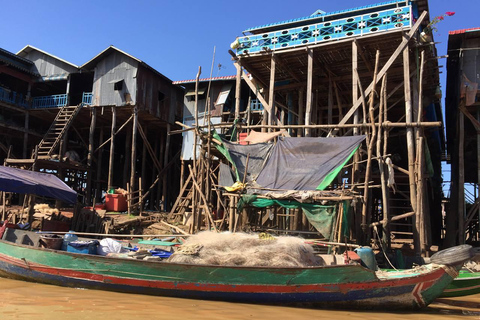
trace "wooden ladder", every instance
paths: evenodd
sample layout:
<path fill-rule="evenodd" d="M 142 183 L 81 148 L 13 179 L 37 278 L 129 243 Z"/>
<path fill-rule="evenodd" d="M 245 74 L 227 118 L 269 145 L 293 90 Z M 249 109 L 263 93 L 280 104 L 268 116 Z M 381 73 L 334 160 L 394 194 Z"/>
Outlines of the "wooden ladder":
<path fill-rule="evenodd" d="M 56 116 L 49 129 L 38 146 L 38 158 L 43 159 L 49 159 L 52 155 L 56 148 L 60 143 L 64 135 L 68 130 L 72 123 L 74 118 L 79 112 L 83 104 L 80 104 L 76 106 L 65 106 L 61 108 Z"/>

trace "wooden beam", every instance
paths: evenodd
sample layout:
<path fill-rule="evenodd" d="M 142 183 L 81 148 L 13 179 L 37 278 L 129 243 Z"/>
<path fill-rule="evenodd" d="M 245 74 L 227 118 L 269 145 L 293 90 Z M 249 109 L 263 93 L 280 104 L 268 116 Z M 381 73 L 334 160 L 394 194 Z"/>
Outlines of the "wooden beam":
<path fill-rule="evenodd" d="M 378 82 L 385 74 L 389 69 L 393 63 L 397 58 L 404 50 L 407 46 L 409 41 L 417 31 L 427 14 L 425 10 L 418 19 L 415 24 L 410 30 L 408 34 L 405 36 L 400 44 L 379 72 L 376 81 Z M 339 123 L 340 125 L 346 123 L 354 113 L 361 104 L 361 100 L 357 99 L 351 108 Z M 374 84 L 372 81 L 365 91 L 365 96 L 369 94 L 373 88 Z M 330 136 L 335 135 L 338 131 L 338 129 L 334 129 L 327 135 Z"/>
<path fill-rule="evenodd" d="M 241 68 L 237 68 L 236 79 L 235 101 L 235 119 L 239 119 L 240 117 L 240 110 L 241 90 L 241 75 L 242 71 Z"/>
<path fill-rule="evenodd" d="M 92 177 L 93 173 L 91 169 L 92 167 L 93 158 L 94 138 L 95 129 L 96 125 L 97 111 L 94 106 L 91 110 L 91 122 L 89 132 L 89 142 L 88 147 L 87 164 L 88 172 L 87 170 L 86 202 L 89 206 L 92 200 L 91 196 L 92 194 Z"/>
<path fill-rule="evenodd" d="M 132 135 L 131 152 L 131 156 L 130 161 L 131 159 L 130 172 L 130 187 L 133 193 L 137 189 L 135 188 L 137 180 L 135 176 L 136 174 L 136 159 L 137 155 L 136 151 L 137 147 L 138 117 L 138 109 L 135 105 L 133 112 L 133 118 Z"/>

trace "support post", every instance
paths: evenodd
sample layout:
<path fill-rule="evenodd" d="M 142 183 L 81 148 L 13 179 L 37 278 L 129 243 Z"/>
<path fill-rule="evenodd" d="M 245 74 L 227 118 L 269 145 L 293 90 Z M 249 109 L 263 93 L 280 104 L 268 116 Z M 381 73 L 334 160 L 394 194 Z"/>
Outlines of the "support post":
<path fill-rule="evenodd" d="M 304 93 L 303 89 L 300 89 L 298 92 L 298 125 L 303 125 L 304 123 Z M 301 137 L 305 134 L 304 133 L 302 128 L 298 128 L 297 131 L 297 137 Z"/>
<path fill-rule="evenodd" d="M 414 133 L 414 129 L 408 126 L 406 129 L 407 151 L 408 155 L 410 200 L 413 211 L 418 211 L 417 210 L 416 197 L 415 174 L 415 154 Z M 403 51 L 403 62 L 404 84 L 405 108 L 405 122 L 408 124 L 412 123 L 413 117 L 412 101 L 411 96 L 410 73 L 410 63 L 408 46 Z M 414 226 L 414 245 L 417 256 L 420 254 L 419 232 L 415 221 Z M 415 219 L 418 218 L 416 212 Z"/>
<path fill-rule="evenodd" d="M 29 111 L 26 111 L 25 114 L 25 118 L 24 129 L 25 127 L 23 146 L 23 152 L 22 154 L 24 159 L 27 159 L 28 147 L 28 140 L 29 122 Z"/>
<path fill-rule="evenodd" d="M 241 77 L 242 71 L 241 67 L 239 68 L 237 68 L 236 79 L 235 101 L 235 119 L 239 119 L 240 117 L 240 110 L 241 90 Z"/>
<path fill-rule="evenodd" d="M 115 147 L 114 149 L 115 144 L 115 140 L 116 120 L 116 107 L 112 105 L 112 117 L 111 136 L 110 147 L 109 164 L 108 185 L 109 189 L 113 187 L 113 181 L 114 161 L 114 157 Z"/>
<path fill-rule="evenodd" d="M 275 120 L 276 116 L 275 111 L 275 105 L 274 107 L 275 99 L 274 92 L 275 80 L 276 62 L 274 54 L 272 52 L 271 61 L 270 75 L 269 90 L 269 105 L 271 106 L 271 110 L 268 114 L 268 125 L 270 126 L 274 125 L 276 121 Z M 272 131 L 271 127 L 270 129 L 269 127 L 268 132 Z"/>
<path fill-rule="evenodd" d="M 312 49 L 308 49 L 308 60 L 307 81 L 307 95 L 306 102 L 305 121 L 305 125 L 310 125 L 311 114 L 312 100 L 312 93 L 313 71 L 313 51 Z M 305 132 L 305 136 L 310 137 L 311 135 L 311 129 L 306 127 Z"/>
<path fill-rule="evenodd" d="M 171 137 L 169 133 L 171 128 L 171 126 L 168 122 L 167 126 L 166 139 L 164 157 L 164 163 L 163 167 L 165 168 L 169 161 L 170 138 Z M 163 206 L 163 210 L 166 211 L 168 210 L 167 199 L 168 201 L 167 191 L 168 183 L 167 185 L 168 171 L 167 173 L 163 175 L 163 194 L 162 198 Z"/>
<path fill-rule="evenodd" d="M 135 187 L 136 183 L 136 179 L 135 177 L 136 171 L 136 156 L 137 142 L 138 114 L 138 110 L 136 106 L 135 106 L 133 111 L 134 113 L 133 123 L 132 130 L 131 156 L 130 177 L 130 186 L 132 194 L 136 189 Z"/>
<path fill-rule="evenodd" d="M 92 200 L 92 173 L 93 175 L 92 166 L 93 159 L 94 139 L 95 127 L 96 125 L 97 111 L 95 107 L 91 107 L 91 120 L 89 132 L 89 140 L 87 160 L 87 168 L 89 169 L 87 173 L 86 200 L 86 204 L 90 204 Z M 95 204 L 91 205 L 94 206 Z"/>

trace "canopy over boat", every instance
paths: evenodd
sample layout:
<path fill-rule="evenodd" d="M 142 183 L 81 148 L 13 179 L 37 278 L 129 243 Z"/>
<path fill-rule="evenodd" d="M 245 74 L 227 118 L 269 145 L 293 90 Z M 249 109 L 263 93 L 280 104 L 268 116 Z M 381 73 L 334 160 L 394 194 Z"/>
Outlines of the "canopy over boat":
<path fill-rule="evenodd" d="M 24 194 L 32 194 L 54 198 L 70 203 L 75 203 L 77 199 L 77 193 L 57 177 L 52 174 L 30 171 L 10 167 L 0 166 L 0 191 Z"/>

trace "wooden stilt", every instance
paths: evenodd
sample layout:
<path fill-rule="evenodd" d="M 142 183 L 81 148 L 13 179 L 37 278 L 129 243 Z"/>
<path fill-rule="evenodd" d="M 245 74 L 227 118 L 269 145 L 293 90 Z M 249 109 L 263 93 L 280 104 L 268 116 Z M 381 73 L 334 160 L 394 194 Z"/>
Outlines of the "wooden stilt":
<path fill-rule="evenodd" d="M 237 68 L 236 78 L 235 95 L 235 119 L 239 119 L 240 117 L 240 110 L 241 90 L 241 76 L 242 72 L 241 68 Z"/>
<path fill-rule="evenodd" d="M 92 167 L 93 158 L 94 140 L 94 136 L 96 124 L 97 111 L 95 107 L 91 107 L 91 121 L 89 133 L 89 140 L 87 160 L 87 167 L 89 170 L 87 173 L 86 199 L 86 203 L 90 205 L 92 198 L 92 176 L 93 172 Z"/>
<path fill-rule="evenodd" d="M 115 142 L 114 135 L 115 137 L 116 121 L 116 107 L 112 105 L 112 117 L 111 138 L 110 147 L 109 164 L 108 185 L 109 189 L 113 187 L 113 182 L 114 162 Z"/>
<path fill-rule="evenodd" d="M 271 109 L 268 114 L 268 125 L 272 126 L 272 125 L 276 124 L 275 106 L 274 105 L 275 101 L 275 97 L 274 88 L 275 82 L 276 62 L 275 57 L 273 53 L 272 53 L 270 61 L 271 68 L 270 66 L 269 98 L 269 104 L 271 108 Z M 272 131 L 271 127 L 270 129 L 269 127 L 268 132 Z"/>
<path fill-rule="evenodd" d="M 375 84 L 377 83 L 377 74 L 379 59 L 379 50 L 376 54 L 376 59 L 374 75 L 372 84 L 374 83 L 371 93 L 369 103 L 369 113 L 371 125 L 371 132 L 370 143 L 368 147 L 367 156 L 367 164 L 365 174 L 365 182 L 364 197 L 362 207 L 362 228 L 364 235 L 363 243 L 367 243 L 369 237 L 367 233 L 368 229 L 368 223 L 369 221 L 368 212 L 369 192 L 368 187 L 370 178 L 371 170 L 371 160 L 373 151 L 373 147 L 376 137 L 376 128 L 374 124 L 375 123 L 374 108 Z"/>
<path fill-rule="evenodd" d="M 102 186 L 101 182 L 102 178 L 103 158 L 103 148 L 100 148 L 99 155 L 98 153 L 97 160 L 96 178 L 95 189 L 96 190 L 95 197 L 97 199 L 101 199 L 102 197 Z M 100 129 L 99 140 L 100 144 L 102 140 L 103 142 L 104 134 L 104 129 L 102 126 Z"/>
<path fill-rule="evenodd" d="M 308 60 L 307 81 L 306 105 L 305 116 L 305 125 L 310 125 L 310 122 L 312 110 L 311 111 L 312 105 L 312 93 L 313 71 L 313 51 L 312 49 L 308 49 Z M 311 129 L 306 127 L 305 132 L 305 136 L 310 137 L 311 135 Z"/>
<path fill-rule="evenodd" d="M 414 212 L 417 210 L 416 198 L 415 175 L 415 150 L 413 128 L 406 128 L 406 133 L 407 147 L 409 170 L 410 201 Z M 413 113 L 411 96 L 410 73 L 410 66 L 409 51 L 407 47 L 403 51 L 404 84 L 405 108 L 405 123 L 412 123 L 413 117 Z M 419 231 L 416 226 L 416 221 L 414 224 L 414 244 L 415 250 L 418 255 L 420 254 Z M 414 220 L 418 218 L 416 214 Z"/>
<path fill-rule="evenodd" d="M 133 119 L 132 134 L 131 152 L 130 179 L 130 188 L 133 193 L 136 189 L 136 157 L 137 153 L 136 152 L 137 148 L 138 116 L 138 111 L 137 107 L 134 107 L 133 113 L 134 117 Z M 139 188 L 141 187 L 140 185 Z"/>
<path fill-rule="evenodd" d="M 302 89 L 301 88 L 298 92 L 298 125 L 303 125 L 304 123 L 304 90 Z M 297 131 L 297 137 L 301 137 L 305 134 L 304 133 L 302 128 L 298 128 Z"/>
<path fill-rule="evenodd" d="M 168 187 L 167 180 L 168 182 L 168 173 L 163 175 L 163 194 L 162 198 L 163 206 L 163 210 L 166 211 L 168 210 L 168 197 L 167 193 Z M 169 136 L 170 128 L 170 124 L 167 124 L 166 142 L 165 144 L 164 163 L 164 167 L 168 164 L 169 160 L 170 140 L 170 134 Z"/>

